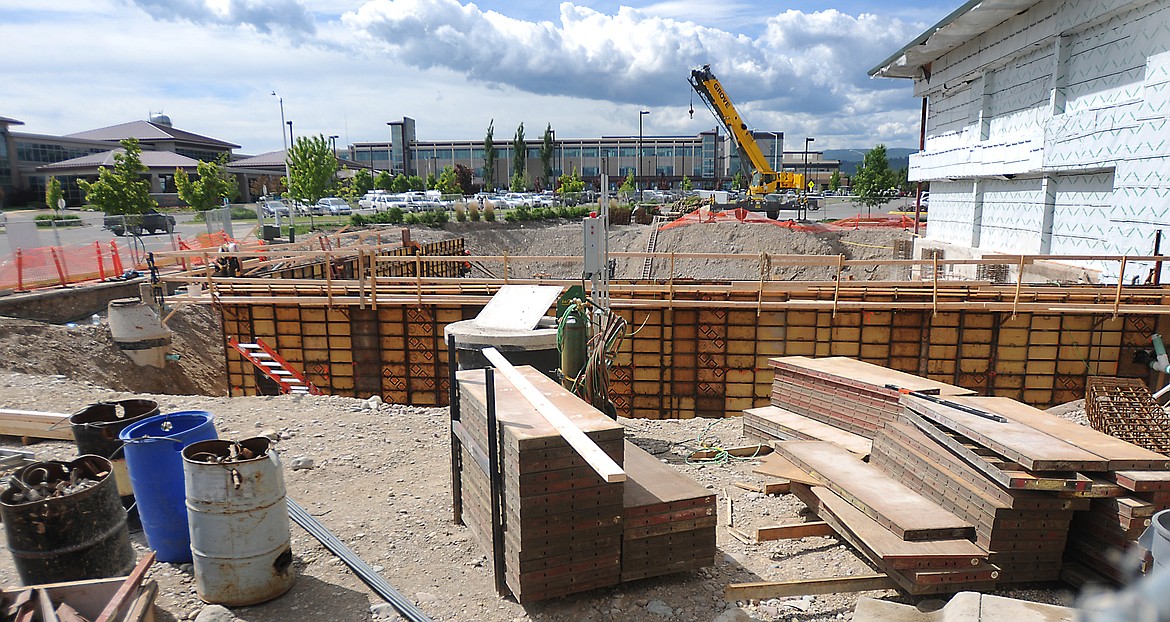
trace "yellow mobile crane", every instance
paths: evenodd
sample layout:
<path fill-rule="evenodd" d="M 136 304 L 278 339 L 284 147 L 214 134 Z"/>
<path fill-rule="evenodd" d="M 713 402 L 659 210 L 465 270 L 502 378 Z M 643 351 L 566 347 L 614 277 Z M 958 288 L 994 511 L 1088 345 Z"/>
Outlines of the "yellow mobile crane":
<path fill-rule="evenodd" d="M 751 180 L 748 193 L 749 199 L 758 202 L 764 200 L 764 196 L 785 189 L 802 189 L 804 185 L 804 176 L 796 173 L 774 171 L 760 150 L 759 146 L 720 83 L 711 71 L 710 65 L 705 65 L 700 69 L 692 70 L 689 82 L 715 116 L 734 139 L 740 155 L 741 163 L 751 167 Z"/>

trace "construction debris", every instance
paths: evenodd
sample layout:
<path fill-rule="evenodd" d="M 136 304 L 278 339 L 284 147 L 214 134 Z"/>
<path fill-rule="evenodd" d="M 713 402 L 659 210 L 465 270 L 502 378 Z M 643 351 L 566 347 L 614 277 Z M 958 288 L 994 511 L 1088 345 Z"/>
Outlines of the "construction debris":
<path fill-rule="evenodd" d="M 1085 401 L 1085 409 L 1090 425 L 1096 430 L 1158 453 L 1170 455 L 1170 419 L 1141 380 L 1130 378 L 1094 377 L 1088 379 Z"/>

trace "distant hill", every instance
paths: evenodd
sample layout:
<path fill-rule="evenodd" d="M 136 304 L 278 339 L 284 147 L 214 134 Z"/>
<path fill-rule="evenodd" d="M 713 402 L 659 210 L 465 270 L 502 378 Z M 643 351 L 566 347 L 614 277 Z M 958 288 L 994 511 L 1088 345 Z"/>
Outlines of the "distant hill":
<path fill-rule="evenodd" d="M 828 149 L 823 152 L 824 158 L 837 160 L 841 162 L 840 170 L 843 175 L 852 175 L 856 173 L 857 167 L 863 160 L 863 155 L 870 148 L 860 149 Z M 910 154 L 917 153 L 917 149 L 887 147 L 887 158 L 891 169 L 896 170 L 903 168 L 908 168 L 908 159 Z"/>

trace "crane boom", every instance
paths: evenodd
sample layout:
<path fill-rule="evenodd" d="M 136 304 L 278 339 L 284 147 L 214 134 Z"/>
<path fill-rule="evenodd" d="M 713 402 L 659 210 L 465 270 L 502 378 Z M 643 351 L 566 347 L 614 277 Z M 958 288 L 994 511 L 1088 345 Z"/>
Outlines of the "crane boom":
<path fill-rule="evenodd" d="M 803 188 L 803 175 L 785 172 L 775 172 L 764 156 L 758 144 L 721 84 L 711 71 L 709 64 L 699 69 L 692 70 L 689 82 L 716 118 L 735 141 L 742 162 L 751 168 L 751 182 L 749 188 L 749 197 L 761 201 L 764 195 L 775 192 L 779 189 Z"/>

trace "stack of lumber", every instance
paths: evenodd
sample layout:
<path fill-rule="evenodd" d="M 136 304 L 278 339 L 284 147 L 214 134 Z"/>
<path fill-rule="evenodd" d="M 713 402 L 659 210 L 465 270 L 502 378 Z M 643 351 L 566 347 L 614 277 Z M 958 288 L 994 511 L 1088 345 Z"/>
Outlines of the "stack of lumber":
<path fill-rule="evenodd" d="M 72 429 L 68 422 L 69 414 L 13 409 L 0 409 L 0 435 L 19 437 L 26 439 L 34 439 L 73 440 L 73 434 Z"/>
<path fill-rule="evenodd" d="M 980 575 L 993 584 L 1079 578 L 1120 583 L 1149 555 L 1135 543 L 1155 512 L 1170 507 L 1170 458 L 1007 398 L 968 396 L 960 389 L 856 361 L 786 357 L 770 361 L 776 372 L 771 407 L 745 412 L 745 433 L 761 439 L 817 439 L 841 445 L 838 458 L 857 458 L 859 447 L 817 427 L 818 423 L 870 438 L 869 466 L 918 494 L 930 503 L 973 527 L 972 543 L 985 553 L 983 562 L 999 569 L 997 576 Z M 908 541 L 915 532 L 876 509 L 885 499 L 874 499 L 859 481 L 872 481 L 874 474 L 849 473 L 836 464 L 819 472 L 814 464 L 791 453 L 800 443 L 772 442 L 791 466 L 766 465 L 773 473 L 803 472 L 810 484 L 792 488 L 836 530 L 910 592 L 923 590 L 934 577 L 897 575 L 861 534 L 873 537 L 874 521 L 892 535 Z M 885 385 L 920 392 L 916 394 L 899 393 Z M 933 512 L 920 505 L 919 519 Z"/>
<path fill-rule="evenodd" d="M 508 588 L 519 602 L 530 602 L 616 584 L 620 581 L 623 525 L 624 482 L 606 483 L 519 391 L 497 370 L 494 376 L 503 505 L 505 576 Z M 493 554 L 485 375 L 483 370 L 459 371 L 460 419 L 456 432 L 462 444 L 461 484 L 463 520 L 483 548 Z M 623 463 L 624 444 L 622 427 L 529 366 L 516 369 L 619 465 Z"/>
<path fill-rule="evenodd" d="M 906 390 L 945 396 L 972 395 L 973 391 L 844 357 L 814 358 L 792 356 L 769 359 L 769 365 L 776 371 L 770 400 L 772 405 L 872 440 L 877 430 L 885 423 L 897 419 L 902 410 L 899 391 L 889 385 Z"/>
<path fill-rule="evenodd" d="M 798 414 L 777 406 L 768 406 L 743 411 L 742 425 L 745 436 L 767 443 L 776 440 L 788 441 L 805 440 L 818 440 L 830 442 L 846 449 L 861 458 L 869 455 L 873 443 L 870 439 Z"/>
<path fill-rule="evenodd" d="M 776 453 L 823 485 L 815 486 L 794 485 L 794 490 L 824 521 L 906 591 L 913 594 L 947 593 L 962 590 L 980 590 L 993 588 L 999 569 L 987 562 L 987 552 L 969 540 L 976 534 L 974 526 L 847 451 L 830 443 L 819 441 L 786 441 L 775 443 Z"/>
<path fill-rule="evenodd" d="M 621 577 L 622 582 L 704 567 L 712 564 L 716 550 L 716 532 L 717 516 L 715 495 L 709 490 L 631 443 L 626 442 L 624 468 L 627 475 L 624 496 Z"/>

